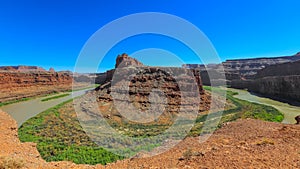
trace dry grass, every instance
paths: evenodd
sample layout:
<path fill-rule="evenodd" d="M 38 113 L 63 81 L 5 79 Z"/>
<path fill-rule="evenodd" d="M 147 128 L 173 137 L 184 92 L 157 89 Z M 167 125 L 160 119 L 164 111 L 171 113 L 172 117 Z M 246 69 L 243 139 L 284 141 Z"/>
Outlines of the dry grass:
<path fill-rule="evenodd" d="M 0 157 L 0 169 L 19 169 L 23 167 L 24 167 L 25 163 L 24 163 L 23 159 L 10 157 Z"/>
<path fill-rule="evenodd" d="M 267 138 L 263 138 L 262 140 L 257 142 L 256 145 L 260 145 L 258 146 L 265 145 L 273 145 L 276 143 L 272 140 Z"/>

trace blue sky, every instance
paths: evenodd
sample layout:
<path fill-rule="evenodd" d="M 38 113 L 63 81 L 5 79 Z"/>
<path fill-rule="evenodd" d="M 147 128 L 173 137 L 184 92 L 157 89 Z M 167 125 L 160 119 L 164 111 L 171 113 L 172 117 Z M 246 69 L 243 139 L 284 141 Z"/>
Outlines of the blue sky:
<path fill-rule="evenodd" d="M 11 1 L 0 1 L 0 65 L 35 65 L 47 68 L 53 67 L 57 70 L 73 69 L 77 58 L 83 46 L 93 33 L 108 23 L 120 17 L 139 12 L 162 12 L 178 16 L 192 23 L 205 33 L 212 43 L 222 60 L 231 59 L 286 55 L 291 55 L 300 51 L 300 15 L 299 11 L 300 1 L 296 0 L 244 0 L 216 0 L 212 1 L 192 0 L 154 0 L 150 1 L 124 0 L 66 1 L 53 0 L 49 1 L 32 0 L 24 1 L 9 0 Z M 107 55 L 100 65 L 100 70 L 103 71 L 113 67 L 116 54 L 125 52 L 131 54 L 139 54 L 138 50 L 150 48 L 158 48 L 178 54 L 178 43 L 164 37 L 159 37 L 152 35 L 146 35 L 129 38 L 116 45 Z M 198 60 L 191 59 L 193 54 L 181 45 L 182 50 L 180 58 L 186 63 L 198 63 Z M 148 59 L 144 60 L 150 65 L 160 65 L 178 66 L 179 62 L 162 61 L 158 62 L 156 58 Z"/>

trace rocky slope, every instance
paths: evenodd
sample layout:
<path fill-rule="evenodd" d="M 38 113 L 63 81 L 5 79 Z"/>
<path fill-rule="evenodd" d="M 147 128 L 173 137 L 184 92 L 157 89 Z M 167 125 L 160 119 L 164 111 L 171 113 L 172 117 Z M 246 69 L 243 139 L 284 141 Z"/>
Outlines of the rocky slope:
<path fill-rule="evenodd" d="M 11 118 L 8 114 L 0 110 L 0 131 L 1 129 L 0 136 L 0 147 L 1 145 L 0 154 L 0 168 L 16 168 L 37 169 L 47 169 L 60 168 L 58 169 L 67 168 L 87 168 L 83 165 L 76 165 L 70 162 L 63 162 L 55 163 L 57 162 L 48 163 L 42 159 L 38 151 L 35 143 L 21 143 L 18 137 L 17 129 L 18 130 L 16 121 Z M 90 167 L 93 168 L 95 167 Z"/>
<path fill-rule="evenodd" d="M 42 169 L 47 168 L 89 169 L 100 168 L 182 168 L 259 168 L 300 168 L 300 125 L 290 125 L 278 123 L 274 123 L 248 119 L 229 123 L 217 131 L 206 141 L 202 143 L 200 142 L 202 137 L 193 137 L 187 138 L 173 148 L 160 155 L 149 157 L 146 154 L 140 155 L 141 159 L 137 157 L 116 162 L 106 166 L 98 165 L 94 166 L 84 165 L 77 165 L 71 162 L 54 162 L 48 163 L 41 159 L 34 143 L 21 143 L 18 138 L 16 122 L 7 114 L 0 111 L 0 147 L 0 167 L 15 166 L 26 168 L 34 169 L 38 168 Z"/>

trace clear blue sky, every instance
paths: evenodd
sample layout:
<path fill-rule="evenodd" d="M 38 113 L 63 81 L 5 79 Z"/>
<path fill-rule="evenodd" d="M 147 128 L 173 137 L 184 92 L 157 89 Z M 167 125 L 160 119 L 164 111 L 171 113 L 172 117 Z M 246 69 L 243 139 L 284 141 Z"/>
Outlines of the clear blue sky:
<path fill-rule="evenodd" d="M 100 28 L 111 21 L 123 16 L 139 12 L 161 12 L 176 15 L 187 20 L 195 25 L 204 32 L 213 44 L 222 60 L 240 58 L 245 58 L 267 56 L 292 55 L 300 51 L 300 15 L 299 10 L 300 4 L 300 0 L 205 0 L 153 0 L 149 1 L 133 0 L 96 0 L 92 1 L 66 0 L 52 0 L 46 1 L 36 0 L 20 1 L 12 0 L 0 1 L 0 65 L 34 65 L 41 66 L 46 68 L 53 67 L 57 70 L 62 70 L 67 69 L 72 70 L 81 49 L 90 36 Z M 110 68 L 114 65 L 115 55 L 122 52 L 132 53 L 143 48 L 161 48 L 167 50 L 172 50 L 172 43 L 154 43 L 157 37 L 146 36 L 141 39 L 140 37 L 135 37 L 123 42 L 115 47 L 105 59 L 102 64 L 100 70 L 104 70 Z M 186 54 L 183 59 L 187 62 L 195 62 L 189 59 L 189 54 Z M 141 45 L 142 39 L 148 39 L 146 43 Z M 152 64 L 151 61 L 147 64 Z"/>

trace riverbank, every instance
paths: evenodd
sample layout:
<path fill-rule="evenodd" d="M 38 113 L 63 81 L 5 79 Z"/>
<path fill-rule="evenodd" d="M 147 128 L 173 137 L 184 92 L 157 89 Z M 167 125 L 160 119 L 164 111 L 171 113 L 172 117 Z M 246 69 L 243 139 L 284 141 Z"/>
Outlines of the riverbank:
<path fill-rule="evenodd" d="M 41 158 L 41 156 L 37 150 L 35 143 L 21 143 L 18 137 L 18 131 L 16 122 L 5 112 L 0 111 L 0 147 L 0 168 L 12 168 L 12 166 L 19 166 L 28 169 L 36 169 L 40 168 L 47 169 L 72 168 L 81 169 L 95 169 L 110 168 L 114 169 L 131 168 L 207 168 L 254 168 L 300 168 L 299 151 L 300 153 L 300 125 L 292 125 L 279 123 L 267 122 L 250 119 L 242 119 L 229 123 L 218 130 L 205 142 L 199 143 L 199 137 L 190 137 L 185 139 L 175 147 L 164 153 L 156 156 L 144 158 L 134 158 L 118 161 L 105 166 L 101 165 L 77 165 L 71 162 L 47 162 Z"/>
<path fill-rule="evenodd" d="M 245 90 L 236 89 L 230 88 L 229 90 L 237 93 L 237 95 L 234 95 L 234 97 L 239 99 L 248 101 L 253 103 L 257 103 L 266 105 L 271 106 L 277 109 L 284 114 L 284 116 L 283 123 L 292 124 L 296 123 L 295 118 L 296 116 L 300 115 L 300 106 L 294 106 L 287 103 L 282 102 L 268 98 L 261 96 L 256 95 Z"/>
<path fill-rule="evenodd" d="M 73 104 L 70 102 L 47 110 L 30 119 L 20 128 L 19 133 L 20 139 L 25 142 L 33 142 L 37 143 L 39 151 L 44 159 L 48 161 L 56 161 L 69 160 L 76 163 L 93 164 L 101 163 L 104 164 L 118 160 L 123 157 L 115 157 L 95 144 L 86 133 L 79 122 Z M 222 126 L 222 124 L 242 118 L 253 118 L 262 120 L 279 122 L 283 119 L 283 115 L 277 110 L 271 107 L 240 100 L 233 97 L 234 93 L 229 92 L 227 96 L 228 106 L 224 113 L 219 123 L 207 129 L 207 124 L 211 122 L 213 124 L 219 114 L 217 113 L 212 113 L 208 120 L 206 115 L 200 114 L 199 115 L 194 126 L 188 136 L 199 136 L 200 134 L 211 133 Z M 148 124 L 138 124 L 124 123 L 124 119 L 120 121 L 116 121 L 112 119 L 106 119 L 119 134 L 126 136 L 134 137 L 136 140 L 155 136 L 169 128 L 171 124 L 167 125 L 158 123 Z M 147 152 L 155 147 L 159 147 L 161 143 L 161 140 L 152 139 L 152 144 L 143 145 L 138 147 L 139 148 L 138 153 L 141 150 Z M 134 155 L 137 153 L 134 142 L 127 141 L 126 146 L 131 148 L 123 149 L 124 153 Z M 188 125 L 194 122 L 191 121 L 187 121 L 181 125 Z M 115 135 L 111 135 L 109 139 L 114 140 Z M 101 137 L 101 133 L 95 135 L 94 136 Z M 103 142 L 107 141 L 106 137 L 101 141 Z M 89 122 L 93 124 L 92 118 Z M 205 89 L 210 90 L 206 86 Z M 206 127 L 204 124 L 206 121 Z"/>
<path fill-rule="evenodd" d="M 1 109 L 9 114 L 17 121 L 18 127 L 19 127 L 27 120 L 46 110 L 66 101 L 78 96 L 82 95 L 87 91 L 91 90 L 93 88 L 84 88 L 86 89 L 74 91 L 73 94 L 69 92 L 58 93 L 54 95 L 50 95 L 42 97 L 36 98 L 32 98 L 25 101 L 22 101 L 0 107 L 0 109 Z M 51 98 L 62 95 L 63 93 L 64 97 L 56 97 L 58 98 L 47 100 Z"/>
<path fill-rule="evenodd" d="M 16 88 L 14 89 L 14 93 L 19 93 L 21 94 L 17 97 L 13 94 L 10 92 L 5 93 L 1 93 L 2 95 L 6 95 L 6 98 L 4 99 L 0 97 L 0 108 L 4 106 L 30 100 L 40 98 L 42 97 L 53 96 L 63 93 L 64 94 L 82 90 L 95 88 L 100 85 L 96 84 L 92 85 L 88 83 L 74 83 L 74 86 L 70 85 L 67 85 L 69 86 L 63 88 L 58 85 L 56 86 L 35 86 L 27 87 L 26 89 L 22 88 Z"/>

